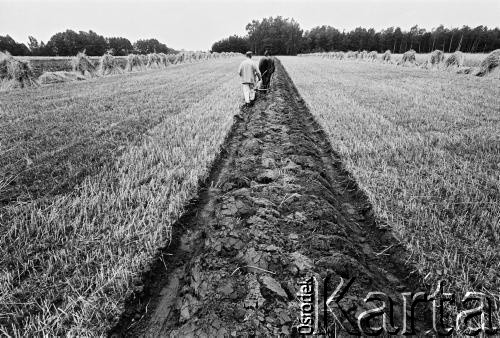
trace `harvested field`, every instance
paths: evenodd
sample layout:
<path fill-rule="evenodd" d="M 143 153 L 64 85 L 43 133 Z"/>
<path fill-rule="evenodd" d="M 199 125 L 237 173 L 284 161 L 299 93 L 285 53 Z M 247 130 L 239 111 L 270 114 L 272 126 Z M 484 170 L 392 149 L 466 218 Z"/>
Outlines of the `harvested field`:
<path fill-rule="evenodd" d="M 2 147 L 2 156 L 0 160 L 0 179 L 9 182 L 2 192 L 0 203 L 4 205 L 13 202 L 27 201 L 41 197 L 50 197 L 70 190 L 86 176 L 96 172 L 102 165 L 113 161 L 115 151 L 136 140 L 141 135 L 162 120 L 166 112 L 176 112 L 187 107 L 189 103 L 198 100 L 194 93 L 197 87 L 203 92 L 212 90 L 221 79 L 228 78 L 229 67 L 226 63 L 216 62 L 210 67 L 198 66 L 186 75 L 186 88 L 175 83 L 185 70 L 185 66 L 179 66 L 167 72 L 149 72 L 80 83 L 54 85 L 36 90 L 28 90 L 11 92 L 0 95 L 2 106 L 2 118 L 0 124 L 0 139 Z M 207 83 L 203 76 L 207 76 L 213 70 L 216 76 Z M 201 77 L 196 79 L 195 71 L 200 72 Z M 183 100 L 177 99 L 182 94 Z M 21 99 L 24 104 L 18 105 Z"/>
<path fill-rule="evenodd" d="M 297 282 L 314 277 L 318 282 L 320 303 L 341 285 L 349 285 L 348 296 L 334 307 L 318 307 L 322 335 L 360 334 L 355 320 L 375 306 L 364 299 L 371 292 L 380 292 L 395 302 L 394 320 L 401 325 L 405 313 L 403 292 L 433 291 L 438 280 L 445 279 L 458 299 L 467 291 L 480 291 L 498 298 L 500 285 L 499 222 L 500 151 L 497 79 L 470 77 L 378 62 L 365 62 L 352 51 L 353 62 L 336 62 L 342 53 L 322 53 L 323 58 L 281 57 L 295 84 L 278 60 L 270 92 L 260 92 L 254 106 L 241 108 L 241 88 L 235 72 L 242 58 L 229 58 L 232 54 L 211 54 L 218 59 L 198 64 L 199 55 L 188 52 L 174 56 L 187 63 L 144 71 L 12 91 L 0 95 L 0 334 L 19 336 L 183 336 L 298 335 L 301 305 Z M 416 334 L 422 334 L 433 326 L 426 306 L 417 307 Z M 58 82 L 58 73 L 46 74 L 48 82 Z"/>
<path fill-rule="evenodd" d="M 464 61 L 464 66 L 471 67 L 478 67 L 482 60 L 489 54 L 479 53 L 464 53 L 465 60 Z M 429 60 L 432 53 L 416 53 L 416 61 L 418 64 L 422 64 Z M 393 58 L 396 60 L 400 60 L 403 54 L 392 54 Z M 446 59 L 454 53 L 444 53 Z"/>
<path fill-rule="evenodd" d="M 488 55 L 483 53 L 463 53 L 464 57 L 464 61 L 463 66 L 468 67 L 479 67 L 481 63 Z M 383 53 L 378 53 L 376 58 L 382 62 L 389 61 L 396 64 L 402 61 L 403 55 L 402 53 L 391 54 L 390 50 Z M 417 65 L 422 65 L 428 63 L 431 57 L 432 53 L 415 53 L 415 60 Z M 347 55 L 346 59 L 350 59 L 357 60 L 359 52 L 350 51 L 346 53 Z M 301 54 L 300 56 L 324 56 L 330 53 L 313 53 L 311 54 Z M 454 53 L 444 53 L 446 59 Z M 332 59 L 344 59 L 339 57 L 335 57 Z M 389 60 L 386 60 L 388 54 L 389 56 Z"/>
<path fill-rule="evenodd" d="M 499 105 L 500 87 L 497 79 L 458 76 L 444 72 L 430 72 L 419 69 L 407 69 L 380 64 L 338 63 L 316 58 L 281 57 L 282 61 L 314 115 L 324 127 L 331 143 L 372 203 L 377 217 L 394 230 L 411 255 L 411 259 L 427 283 L 433 284 L 442 279 L 449 283 L 448 290 L 455 293 L 460 300 L 466 291 L 480 291 L 498 299 L 500 286 L 500 252 L 498 248 L 500 237 L 499 211 L 500 207 L 500 124 Z"/>
<path fill-rule="evenodd" d="M 230 58 L 200 63 L 180 65 L 165 70 L 126 74 L 80 82 L 64 83 L 0 94 L 0 185 L 2 200 L 0 214 L 0 332 L 23 336 L 46 335 L 102 336 L 122 313 L 124 300 L 140 287 L 138 280 L 139 272 L 146 268 L 159 247 L 165 246 L 171 239 L 171 226 L 183 212 L 188 201 L 196 196 L 199 182 L 204 180 L 232 124 L 234 112 L 238 111 L 240 95 L 238 79 L 233 75 L 241 58 Z"/>
<path fill-rule="evenodd" d="M 36 78 L 45 72 L 72 71 L 72 57 L 19 57 L 19 59 L 28 61 L 32 67 Z M 127 60 L 126 57 L 116 57 L 117 61 L 123 69 L 125 68 Z M 97 67 L 99 64 L 100 57 L 92 56 L 94 57 L 89 57 L 95 66 Z"/>
<path fill-rule="evenodd" d="M 396 290 L 416 290 L 419 279 L 404 262 L 405 254 L 387 229 L 379 228 L 374 221 L 369 202 L 343 167 L 339 159 L 332 150 L 326 136 L 306 107 L 281 64 L 277 65 L 270 93 L 260 95 L 254 107 L 242 109 L 241 116 L 225 144 L 222 159 L 214 168 L 198 201 L 173 229 L 174 242 L 163 250 L 156 265 L 143 279 L 145 286 L 143 294 L 129 303 L 128 311 L 114 331 L 117 336 L 227 336 L 231 335 L 270 336 L 297 334 L 296 327 L 300 304 L 296 297 L 298 280 L 306 276 L 315 276 L 320 280 L 331 273 L 331 291 L 343 279 L 355 278 L 349 297 L 341 306 L 354 306 L 350 316 L 367 308 L 362 299 L 369 291 L 380 290 L 397 299 Z M 343 332 L 330 314 L 330 332 Z M 425 322 L 419 317 L 417 327 L 421 333 Z M 398 302 L 396 315 L 403 313 Z M 344 322 L 345 329 L 356 330 Z M 336 308 L 335 315 L 342 316 Z"/>
<path fill-rule="evenodd" d="M 36 76 L 40 76 L 44 72 L 72 71 L 71 57 L 18 57 L 27 61 L 31 64 L 31 65 Z M 96 65 L 98 61 L 97 59 Z"/>
<path fill-rule="evenodd" d="M 22 56 L 20 57 L 15 57 L 21 60 L 29 61 L 34 74 L 36 78 L 45 72 L 72 71 L 72 66 L 71 61 L 73 57 L 59 56 L 42 57 L 40 56 Z M 184 54 L 180 53 L 181 54 L 169 54 L 168 59 L 169 63 L 182 63 L 186 59 Z M 121 69 L 127 69 L 127 64 L 128 56 L 116 56 L 115 61 Z M 200 56 L 203 56 L 203 60 L 220 58 L 220 55 L 216 53 L 201 53 Z M 91 56 L 89 57 L 95 67 L 99 67 L 100 56 Z M 148 62 L 148 58 L 147 55 L 140 55 L 141 61 L 145 66 Z M 229 53 L 224 57 L 233 57 L 239 55 L 236 53 Z"/>

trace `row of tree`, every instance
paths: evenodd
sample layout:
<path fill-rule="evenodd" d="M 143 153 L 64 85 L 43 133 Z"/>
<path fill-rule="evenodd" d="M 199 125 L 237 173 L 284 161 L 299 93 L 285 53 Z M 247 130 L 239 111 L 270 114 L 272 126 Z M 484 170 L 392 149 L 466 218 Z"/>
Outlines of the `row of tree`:
<path fill-rule="evenodd" d="M 398 27 L 391 27 L 377 32 L 373 29 L 357 28 L 350 32 L 340 31 L 330 26 L 316 27 L 306 32 L 303 37 L 302 52 L 312 52 L 342 50 L 375 50 L 381 52 L 389 49 L 394 53 L 401 53 L 413 49 L 420 53 L 430 52 L 437 49 L 447 52 L 461 51 L 473 53 L 478 52 L 488 52 L 500 48 L 500 28 L 489 29 L 483 25 L 473 28 L 467 27 L 448 29 L 442 25 L 429 31 L 416 25 L 405 31 Z"/>
<path fill-rule="evenodd" d="M 438 49 L 448 52 L 459 50 L 466 52 L 488 52 L 500 48 L 500 28 L 490 29 L 484 26 L 447 29 L 442 25 L 429 31 L 415 25 L 408 31 L 404 31 L 399 27 L 391 27 L 377 32 L 373 28 L 367 29 L 359 27 L 351 31 L 342 31 L 330 26 L 319 26 L 304 32 L 295 20 L 279 17 L 251 21 L 246 27 L 247 36 L 241 37 L 234 35 L 214 43 L 212 47 L 213 52 L 244 52 L 250 50 L 257 54 L 262 54 L 267 48 L 272 54 L 289 55 L 312 52 L 359 50 L 375 50 L 381 52 L 389 49 L 394 53 L 400 53 L 412 49 L 422 53 Z M 92 31 L 86 32 L 67 31 L 54 34 L 47 43 L 39 42 L 30 35 L 28 46 L 17 42 L 9 36 L 0 36 L 0 51 L 7 51 L 14 55 L 55 56 L 69 56 L 85 50 L 88 55 L 94 56 L 101 55 L 111 49 L 115 55 L 126 55 L 130 53 L 146 54 L 153 52 L 171 53 L 176 51 L 155 39 L 138 40 L 133 45 L 128 39 L 121 37 L 106 38 Z"/>
<path fill-rule="evenodd" d="M 248 34 L 245 38 L 234 35 L 216 42 L 212 46 L 212 52 L 244 52 L 250 50 L 257 54 L 263 54 L 266 49 L 270 50 L 273 54 L 290 55 L 294 55 L 298 53 L 300 49 L 303 32 L 298 23 L 293 19 L 284 18 L 280 16 L 274 18 L 265 18 L 260 21 L 254 20 L 246 25 L 246 30 Z"/>
<path fill-rule="evenodd" d="M 416 25 L 411 27 L 409 31 L 404 31 L 399 27 L 390 27 L 377 32 L 374 28 L 367 29 L 359 27 L 351 31 L 342 31 L 330 26 L 319 26 L 303 33 L 297 21 L 278 17 L 276 18 L 266 18 L 261 21 L 255 20 L 246 25 L 247 37 L 232 36 L 212 44 L 212 51 L 223 52 L 243 52 L 248 49 L 261 55 L 265 49 L 269 49 L 273 54 L 292 55 L 299 53 L 334 51 L 361 50 L 375 50 L 379 52 L 390 50 L 394 53 L 400 53 L 413 49 L 420 53 L 424 53 L 439 49 L 449 53 L 458 50 L 465 52 L 488 52 L 500 48 L 500 28 L 490 29 L 484 25 L 473 28 L 466 26 L 459 28 L 448 29 L 442 25 L 429 31 Z"/>
<path fill-rule="evenodd" d="M 149 39 L 139 40 L 132 44 L 128 39 L 121 37 L 114 37 L 106 38 L 90 30 L 89 32 L 80 31 L 78 33 L 72 30 L 67 30 L 64 32 L 60 32 L 53 35 L 47 43 L 37 41 L 34 37 L 30 36 L 28 46 L 17 42 L 9 36 L 0 36 L 0 51 L 7 51 L 13 55 L 19 55 L 23 56 L 27 55 L 38 56 L 68 56 L 75 55 L 79 52 L 85 50 L 87 55 L 94 56 L 102 55 L 107 51 L 112 51 L 114 55 L 120 56 L 132 53 L 146 54 L 154 52 L 161 53 L 173 53 L 176 51 L 155 39 Z"/>
<path fill-rule="evenodd" d="M 248 38 L 241 37 L 236 35 L 228 37 L 214 43 L 211 48 L 212 52 L 220 52 L 229 51 L 241 53 L 245 53 L 250 50 L 250 44 Z"/>

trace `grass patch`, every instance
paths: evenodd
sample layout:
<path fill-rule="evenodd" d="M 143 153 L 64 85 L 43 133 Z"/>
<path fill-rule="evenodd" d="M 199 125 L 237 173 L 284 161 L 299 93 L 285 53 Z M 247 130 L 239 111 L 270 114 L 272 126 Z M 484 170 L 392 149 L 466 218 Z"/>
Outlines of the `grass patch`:
<path fill-rule="evenodd" d="M 339 152 L 346 166 L 370 197 L 378 215 L 393 228 L 407 247 L 416 266 L 430 284 L 444 278 L 450 285 L 450 289 L 458 294 L 474 290 L 484 292 L 498 299 L 500 286 L 500 212 L 500 117 L 498 113 L 498 80 L 493 79 L 458 76 L 444 72 L 430 72 L 426 70 L 395 67 L 389 65 L 369 63 L 335 62 L 319 58 L 281 57 L 282 61 L 311 110 L 324 127 L 334 148 Z"/>
<path fill-rule="evenodd" d="M 2 104 L 1 123 L 2 151 L 10 154 L 9 161 L 2 157 L 0 186 L 14 172 L 31 168 L 31 174 L 16 178 L 15 185 L 24 189 L 10 189 L 9 194 L 38 185 L 34 192 L 18 194 L 24 201 L 4 205 L 0 211 L 0 330 L 20 335 L 104 335 L 123 310 L 123 300 L 136 288 L 137 276 L 148 264 L 158 248 L 168 244 L 171 224 L 182 214 L 184 206 L 196 193 L 199 181 L 204 179 L 230 127 L 241 100 L 238 79 L 234 74 L 241 57 L 198 64 L 184 65 L 163 71 L 145 72 L 121 75 L 80 83 L 58 84 L 33 90 L 15 91 L 0 97 Z M 46 182 L 66 182 L 67 186 L 61 194 L 50 189 L 54 184 Z M 26 165 L 26 154 L 33 163 Z"/>
<path fill-rule="evenodd" d="M 221 79 L 227 79 L 228 65 L 220 62 L 208 66 L 196 65 L 187 70 L 185 65 L 166 71 L 117 76 L 83 83 L 57 84 L 34 90 L 16 91 L 0 94 L 0 179 L 10 182 L 0 196 L 0 205 L 59 194 L 71 189 L 87 175 L 95 173 L 106 163 L 111 163 L 123 147 L 140 139 L 142 134 L 160 122 L 168 114 L 177 114 L 211 90 L 215 89 Z M 215 74 L 212 78 L 208 78 L 212 70 Z M 182 77 L 182 86 L 177 85 Z"/>
<path fill-rule="evenodd" d="M 478 67 L 483 59 L 489 54 L 485 53 L 463 53 L 464 57 L 464 61 L 463 65 L 469 67 Z M 418 64 L 422 64 L 430 60 L 432 53 L 416 53 L 416 61 Z M 397 60 L 401 59 L 403 54 L 393 54 L 393 58 Z M 443 53 L 446 59 L 454 53 Z"/>

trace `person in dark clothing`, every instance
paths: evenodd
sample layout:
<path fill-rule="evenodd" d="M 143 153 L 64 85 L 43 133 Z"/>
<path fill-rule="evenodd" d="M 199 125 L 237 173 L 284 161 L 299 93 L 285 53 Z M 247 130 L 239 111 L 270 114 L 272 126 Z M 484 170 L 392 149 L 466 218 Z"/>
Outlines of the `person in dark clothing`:
<path fill-rule="evenodd" d="M 261 88 L 264 89 L 268 89 L 269 87 L 271 77 L 275 69 L 273 57 L 270 57 L 268 50 L 266 50 L 264 54 L 264 57 L 261 58 L 259 62 L 259 70 L 262 76 L 262 84 Z"/>

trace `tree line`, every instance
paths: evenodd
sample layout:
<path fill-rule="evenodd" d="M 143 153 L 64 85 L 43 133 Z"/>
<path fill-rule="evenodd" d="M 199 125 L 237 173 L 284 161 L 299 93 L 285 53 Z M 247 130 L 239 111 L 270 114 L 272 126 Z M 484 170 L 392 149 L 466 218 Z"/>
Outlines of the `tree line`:
<path fill-rule="evenodd" d="M 174 49 L 169 48 L 164 44 L 155 39 L 141 39 L 132 44 L 128 39 L 121 37 L 110 37 L 106 38 L 90 30 L 89 32 L 82 31 L 76 32 L 72 30 L 65 30 L 67 31 L 57 33 L 52 36 L 47 43 L 39 42 L 33 37 L 29 35 L 27 47 L 24 43 L 17 43 L 11 36 L 0 36 L 0 51 L 7 51 L 13 55 L 26 56 L 71 56 L 85 50 L 86 54 L 90 56 L 99 56 L 109 51 L 118 56 L 123 56 L 131 53 L 146 54 L 154 52 L 161 53 L 176 53 Z"/>
<path fill-rule="evenodd" d="M 489 29 L 485 26 L 454 28 L 446 28 L 442 25 L 429 31 L 416 25 L 406 31 L 398 27 L 390 27 L 377 32 L 374 28 L 367 29 L 360 27 L 350 31 L 342 31 L 330 26 L 318 26 L 304 32 L 295 20 L 279 17 L 275 18 L 266 18 L 260 21 L 254 20 L 246 26 L 247 35 L 243 37 L 234 35 L 216 42 L 212 45 L 212 52 L 242 52 L 250 50 L 261 55 L 265 49 L 269 49 L 273 54 L 292 55 L 300 53 L 359 50 L 363 50 L 383 52 L 389 50 L 394 53 L 401 53 L 413 49 L 420 53 L 426 53 L 438 49 L 448 52 L 459 51 L 473 53 L 486 53 L 500 48 L 500 28 Z"/>
<path fill-rule="evenodd" d="M 315 27 L 304 34 L 303 39 L 302 52 L 361 50 L 375 50 L 379 52 L 389 50 L 395 53 L 402 53 L 413 48 L 417 53 L 426 53 L 437 49 L 447 52 L 459 51 L 472 53 L 481 52 L 489 52 L 500 48 L 500 28 L 489 29 L 483 25 L 473 28 L 466 26 L 459 28 L 448 29 L 441 25 L 429 31 L 416 25 L 404 32 L 400 27 L 390 27 L 377 32 L 373 28 L 367 29 L 359 27 L 349 32 L 342 32 L 330 26 Z"/>
<path fill-rule="evenodd" d="M 266 48 L 274 54 L 287 55 L 294 55 L 300 52 L 301 41 L 303 32 L 298 23 L 293 19 L 284 18 L 279 16 L 275 18 L 271 17 L 260 20 L 254 20 L 246 25 L 247 36 L 241 37 L 234 35 L 216 42 L 212 45 L 211 52 L 239 52 L 243 53 L 247 51 L 252 51 L 257 54 L 263 54 Z"/>

